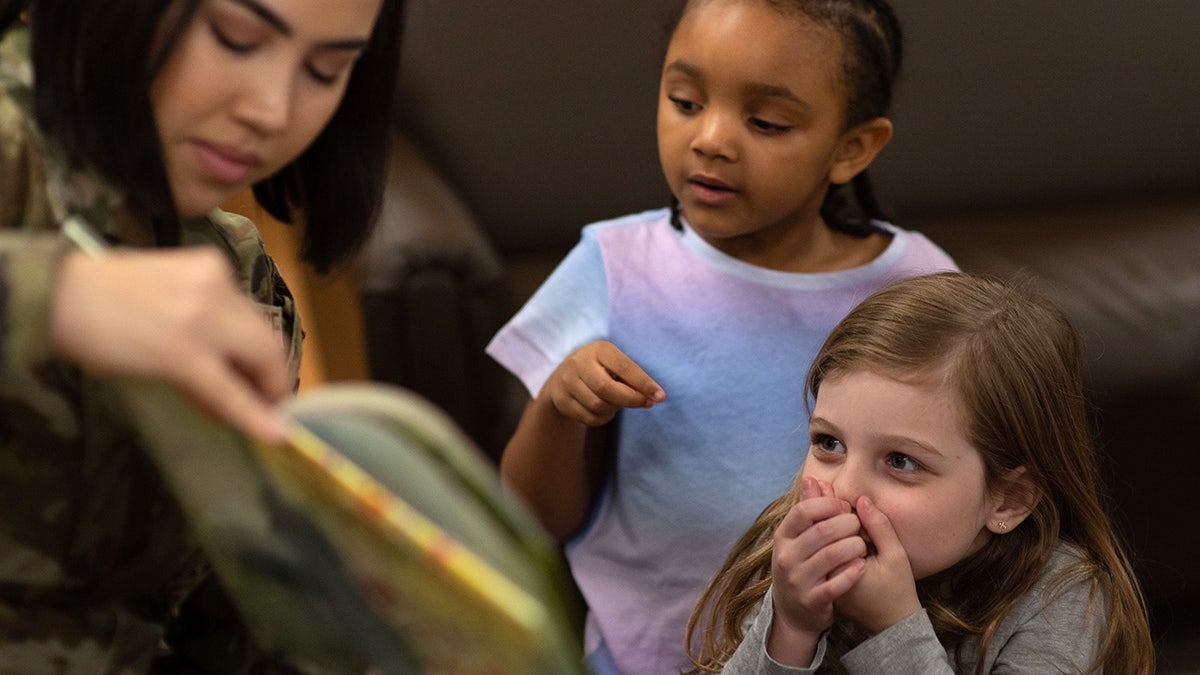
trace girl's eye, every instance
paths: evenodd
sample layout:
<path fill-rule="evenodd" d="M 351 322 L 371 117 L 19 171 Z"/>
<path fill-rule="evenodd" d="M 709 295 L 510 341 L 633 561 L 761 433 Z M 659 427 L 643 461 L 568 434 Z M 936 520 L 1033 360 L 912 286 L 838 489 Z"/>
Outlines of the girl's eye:
<path fill-rule="evenodd" d="M 247 54 L 254 50 L 257 45 L 255 41 L 236 38 L 229 32 L 214 22 L 210 24 L 211 31 L 217 42 L 230 51 L 237 54 Z"/>
<path fill-rule="evenodd" d="M 772 134 L 780 134 L 788 131 L 793 127 L 786 125 L 775 124 L 758 118 L 750 118 L 750 124 L 758 130 L 765 133 Z"/>
<path fill-rule="evenodd" d="M 920 464 L 909 456 L 899 453 L 893 453 L 887 456 L 886 461 L 889 467 L 904 472 L 914 472 L 918 471 L 922 468 Z"/>
<path fill-rule="evenodd" d="M 841 442 L 832 436 L 825 434 L 815 434 L 812 438 L 811 443 L 813 447 L 823 452 L 843 453 L 844 451 Z"/>
<path fill-rule="evenodd" d="M 675 96 L 668 96 L 668 98 L 675 106 L 678 110 L 684 113 L 692 113 L 699 110 L 699 105 L 693 102 L 683 98 Z"/>

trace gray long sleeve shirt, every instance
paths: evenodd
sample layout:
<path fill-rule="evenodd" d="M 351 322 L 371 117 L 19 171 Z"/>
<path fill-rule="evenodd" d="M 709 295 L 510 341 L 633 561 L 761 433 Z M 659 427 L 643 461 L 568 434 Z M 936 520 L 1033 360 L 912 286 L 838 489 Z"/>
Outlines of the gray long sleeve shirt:
<path fill-rule="evenodd" d="M 966 672 L 972 672 L 981 659 L 986 673 L 1083 673 L 1094 663 L 1106 624 L 1106 603 L 1092 597 L 1093 582 L 1089 578 L 1074 579 L 1065 584 L 1053 585 L 1056 574 L 1078 560 L 1078 552 L 1064 543 L 1055 553 L 1038 581 L 1003 620 L 985 653 L 980 654 L 978 640 L 968 640 L 960 647 L 961 661 Z M 853 674 L 887 673 L 924 675 L 958 673 L 959 653 L 949 653 L 941 646 L 925 611 L 921 610 L 858 645 L 842 658 L 843 665 Z M 772 619 L 771 591 L 769 589 L 745 637 L 722 671 L 724 675 L 805 675 L 814 673 L 825 657 L 825 636 L 821 638 L 813 664 L 807 668 L 788 667 L 775 661 L 767 654 L 766 641 Z"/>

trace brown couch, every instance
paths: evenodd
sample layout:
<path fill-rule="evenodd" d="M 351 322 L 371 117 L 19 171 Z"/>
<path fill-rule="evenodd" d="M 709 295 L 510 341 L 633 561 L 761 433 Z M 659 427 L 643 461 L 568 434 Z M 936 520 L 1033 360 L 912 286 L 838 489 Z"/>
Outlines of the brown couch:
<path fill-rule="evenodd" d="M 907 65 L 895 108 L 896 138 L 875 167 L 875 177 L 898 225 L 926 232 L 970 271 L 1032 274 L 1072 317 L 1084 339 L 1088 382 L 1112 505 L 1133 549 L 1161 647 L 1162 673 L 1200 667 L 1200 565 L 1192 554 L 1200 529 L 1200 223 L 1200 51 L 1193 46 L 1200 4 L 1192 0 L 1151 3 L 1016 0 L 1000 3 L 933 0 L 897 5 L 908 36 Z M 483 345 L 549 272 L 589 221 L 666 204 L 667 194 L 655 157 L 653 123 L 663 18 L 671 0 L 617 0 L 595 3 L 411 1 L 404 59 L 406 113 L 385 215 L 363 265 L 362 293 L 371 376 L 415 388 L 443 406 L 494 456 L 504 444 L 527 394 L 482 353 Z"/>

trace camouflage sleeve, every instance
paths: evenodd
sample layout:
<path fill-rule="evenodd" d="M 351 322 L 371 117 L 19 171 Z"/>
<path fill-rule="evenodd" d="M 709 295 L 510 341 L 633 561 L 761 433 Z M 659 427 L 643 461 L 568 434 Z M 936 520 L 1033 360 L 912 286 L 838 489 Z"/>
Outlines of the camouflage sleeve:
<path fill-rule="evenodd" d="M 4 232 L 0 234 L 0 382 L 9 382 L 51 358 L 49 327 L 50 302 L 57 270 L 62 256 L 70 247 L 64 238 L 51 235 L 32 235 Z"/>
<path fill-rule="evenodd" d="M 37 187 L 45 185 L 45 169 L 32 141 L 24 116 L 4 89 L 0 89 L 0 381 L 7 382 L 49 358 L 49 306 L 55 275 L 62 256 L 70 248 L 66 239 L 58 234 L 44 190 Z"/>
<path fill-rule="evenodd" d="M 288 345 L 288 363 L 294 386 L 298 384 L 299 367 L 302 355 L 303 331 L 295 300 L 277 265 L 266 251 L 260 233 L 252 221 L 240 215 L 216 209 L 208 215 L 208 220 L 223 239 L 231 251 L 240 285 L 260 306 L 268 320 Z"/>

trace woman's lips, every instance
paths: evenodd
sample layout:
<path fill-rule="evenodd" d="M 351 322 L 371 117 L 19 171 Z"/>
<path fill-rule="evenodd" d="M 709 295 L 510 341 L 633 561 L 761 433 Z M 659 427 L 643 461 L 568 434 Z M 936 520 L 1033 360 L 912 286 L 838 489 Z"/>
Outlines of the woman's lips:
<path fill-rule="evenodd" d="M 258 163 L 257 157 L 248 153 L 241 152 L 235 149 L 201 141 L 194 141 L 193 146 L 198 164 L 203 172 L 218 182 L 229 184 L 236 184 L 244 181 Z"/>

